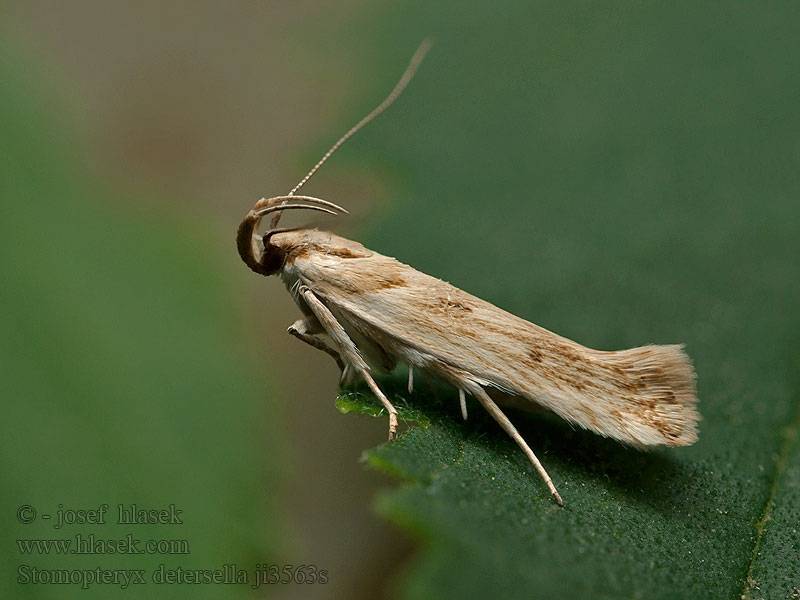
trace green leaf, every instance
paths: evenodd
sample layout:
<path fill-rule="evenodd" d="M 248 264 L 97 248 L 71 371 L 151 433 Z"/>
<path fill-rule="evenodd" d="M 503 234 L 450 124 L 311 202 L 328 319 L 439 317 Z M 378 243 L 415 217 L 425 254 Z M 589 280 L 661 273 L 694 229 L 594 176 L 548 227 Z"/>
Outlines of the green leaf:
<path fill-rule="evenodd" d="M 392 397 L 401 395 L 424 419 L 394 442 L 368 451 L 366 461 L 406 481 L 378 497 L 377 510 L 421 539 L 422 548 L 398 584 L 400 598 L 531 598 L 535 597 L 650 598 L 793 598 L 800 587 L 798 464 L 800 297 L 800 183 L 797 145 L 800 57 L 794 40 L 799 6 L 785 3 L 773 11 L 683 3 L 661 5 L 516 3 L 495 7 L 457 3 L 407 3 L 365 16 L 358 28 L 375 32 L 374 48 L 392 45 L 391 56 L 381 55 L 379 81 L 387 89 L 403 61 L 398 45 L 410 52 L 425 31 L 438 41 L 398 108 L 349 147 L 356 165 L 380 155 L 397 166 L 386 178 L 397 188 L 385 217 L 360 237 L 368 246 L 445 280 L 553 331 L 598 349 L 617 349 L 652 343 L 686 343 L 697 370 L 701 414 L 700 441 L 692 447 L 640 453 L 545 416 L 509 411 L 509 415 L 548 470 L 566 503 L 560 510 L 515 444 L 473 402 L 467 424 L 460 421 L 456 391 L 403 393 L 401 382 L 380 381 Z"/>

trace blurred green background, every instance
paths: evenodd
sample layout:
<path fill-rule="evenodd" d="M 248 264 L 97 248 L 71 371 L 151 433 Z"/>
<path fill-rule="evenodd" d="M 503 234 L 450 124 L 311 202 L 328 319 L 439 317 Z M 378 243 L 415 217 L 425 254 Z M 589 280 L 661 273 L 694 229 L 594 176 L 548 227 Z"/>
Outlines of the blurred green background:
<path fill-rule="evenodd" d="M 1 433 L 4 598 L 150 597 L 407 598 L 562 594 L 591 597 L 791 597 L 800 587 L 798 424 L 800 198 L 800 7 L 795 3 L 460 3 L 454 2 L 116 3 L 10 2 L 0 9 L 1 234 L 0 351 L 4 409 Z M 685 343 L 697 369 L 703 419 L 697 445 L 648 458 L 534 418 L 525 422 L 529 440 L 576 508 L 554 513 L 539 487 L 506 512 L 449 492 L 467 479 L 436 480 L 437 450 L 465 443 L 456 429 L 413 430 L 421 442 L 382 451 L 382 463 L 402 472 L 403 451 L 430 452 L 432 473 L 379 497 L 380 518 L 372 507 L 376 490 L 399 485 L 358 462 L 363 451 L 384 441 L 384 420 L 344 416 L 335 410 L 337 371 L 331 360 L 284 334 L 299 313 L 278 280 L 258 278 L 239 262 L 232 240 L 239 220 L 259 197 L 286 193 L 338 136 L 383 98 L 426 35 L 437 43 L 403 98 L 341 150 L 303 190 L 344 205 L 353 217 L 320 223 L 588 346 L 609 350 L 649 343 Z M 22 525 L 15 516 L 19 505 L 32 505 L 40 515 L 103 504 L 182 508 L 183 524 L 137 527 L 138 538 L 189 540 L 190 555 L 98 556 L 22 555 L 16 540 L 75 536 L 123 537 L 131 526 L 69 526 L 57 531 L 45 519 Z M 16 568 L 23 563 L 46 569 L 155 568 L 160 564 L 195 569 L 313 564 L 329 573 L 326 585 L 243 586 L 181 585 L 134 588 L 19 585 Z M 670 481 L 644 484 L 620 474 L 635 469 L 656 480 L 669 464 Z M 521 541 L 513 510 L 530 515 L 535 529 Z M 482 490 L 508 501 L 510 486 Z M 489 422 L 476 436 L 496 437 Z"/>

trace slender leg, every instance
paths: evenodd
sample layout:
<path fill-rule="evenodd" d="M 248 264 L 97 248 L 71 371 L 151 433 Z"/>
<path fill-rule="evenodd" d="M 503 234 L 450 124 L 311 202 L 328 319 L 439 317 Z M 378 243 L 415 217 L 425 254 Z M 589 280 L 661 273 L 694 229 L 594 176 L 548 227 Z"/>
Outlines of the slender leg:
<path fill-rule="evenodd" d="M 413 365 L 409 364 L 408 367 L 408 392 L 409 394 L 413 393 L 414 379 L 414 369 Z"/>
<path fill-rule="evenodd" d="M 340 379 L 340 386 L 344 385 L 348 382 L 351 372 L 351 370 L 349 364 L 345 364 L 344 370 L 342 372 Z"/>
<path fill-rule="evenodd" d="M 390 441 L 394 440 L 398 425 L 397 412 L 395 408 L 385 396 L 377 385 L 376 383 L 366 370 L 361 370 L 360 373 L 364 378 L 373 392 L 379 399 L 386 409 L 389 415 L 389 425 L 388 440 Z"/>
<path fill-rule="evenodd" d="M 556 489 L 550 477 L 533 452 L 514 426 L 495 403 L 482 388 L 476 387 L 472 392 L 491 415 L 520 447 L 537 470 L 555 499 L 559 506 L 563 506 L 563 501 Z"/>
<path fill-rule="evenodd" d="M 397 412 L 395 408 L 382 392 L 368 372 L 368 367 L 361 356 L 357 348 L 341 325 L 330 311 L 313 293 L 307 286 L 300 286 L 298 292 L 314 314 L 323 328 L 338 348 L 346 363 L 350 366 L 364 378 L 371 389 L 385 407 L 389 415 L 389 432 L 388 437 L 390 441 L 394 439 L 398 425 Z"/>
<path fill-rule="evenodd" d="M 459 388 L 459 398 L 461 411 L 464 422 L 467 420 L 468 416 L 464 390 Z"/>
<path fill-rule="evenodd" d="M 345 366 L 339 354 L 324 341 L 312 334 L 322 333 L 324 330 L 319 323 L 316 318 L 307 318 L 298 320 L 289 327 L 287 331 L 289 334 L 314 347 L 325 352 L 333 357 L 343 374 L 345 370 Z"/>

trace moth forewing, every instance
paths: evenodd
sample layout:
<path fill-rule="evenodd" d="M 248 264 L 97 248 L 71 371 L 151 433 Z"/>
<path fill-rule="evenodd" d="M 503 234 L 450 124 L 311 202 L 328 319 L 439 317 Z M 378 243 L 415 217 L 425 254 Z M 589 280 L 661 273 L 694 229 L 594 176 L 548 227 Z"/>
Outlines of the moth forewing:
<path fill-rule="evenodd" d="M 373 379 L 368 362 L 390 371 L 399 359 L 409 365 L 409 392 L 412 388 L 414 368 L 427 371 L 456 386 L 463 416 L 466 420 L 465 392 L 472 394 L 522 449 L 560 505 L 563 501 L 535 454 L 486 390 L 497 389 L 519 408 L 543 407 L 584 428 L 637 447 L 689 445 L 696 440 L 697 413 L 693 368 L 681 346 L 649 346 L 614 352 L 592 350 L 520 318 L 451 285 L 332 233 L 308 229 L 277 229 L 281 211 L 306 209 L 338 214 L 346 210 L 320 198 L 293 195 L 346 139 L 385 109 L 398 96 L 415 71 L 431 43 L 423 42 L 396 87 L 377 108 L 341 137 L 288 195 L 259 200 L 239 226 L 236 244 L 242 260 L 254 271 L 263 275 L 279 274 L 305 316 L 290 326 L 288 332 L 304 342 L 333 356 L 345 374 L 353 372 L 365 380 L 389 414 L 389 440 L 394 439 L 398 413 Z M 261 237 L 256 231 L 262 218 L 271 214 L 271 228 Z"/>
<path fill-rule="evenodd" d="M 518 317 L 446 283 L 390 258 L 367 250 L 369 254 L 347 258 L 319 253 L 299 255 L 289 268 L 351 328 L 390 355 L 398 357 L 411 367 L 434 372 L 462 389 L 465 383 L 495 388 L 530 401 L 529 407 L 543 406 L 574 424 L 634 446 L 685 445 L 695 442 L 698 414 L 695 407 L 694 374 L 690 361 L 680 346 L 647 346 L 624 351 L 608 352 L 592 350 Z M 452 371 L 463 373 L 454 381 Z M 525 403 L 515 402 L 515 406 L 526 408 Z"/>

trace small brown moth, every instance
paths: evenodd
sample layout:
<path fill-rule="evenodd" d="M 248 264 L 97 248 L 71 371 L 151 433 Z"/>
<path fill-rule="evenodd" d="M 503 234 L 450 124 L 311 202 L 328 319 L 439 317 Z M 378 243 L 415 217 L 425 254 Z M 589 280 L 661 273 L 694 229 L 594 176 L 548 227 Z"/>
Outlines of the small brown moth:
<path fill-rule="evenodd" d="M 696 442 L 699 414 L 696 408 L 695 372 L 681 345 L 652 345 L 619 351 L 596 351 L 550 332 L 444 282 L 332 233 L 306 228 L 276 228 L 282 211 L 304 209 L 336 214 L 348 212 L 330 201 L 294 194 L 342 143 L 391 104 L 409 81 L 431 44 L 426 41 L 420 46 L 393 92 L 374 110 L 346 133 L 287 195 L 259 200 L 238 227 L 237 246 L 242 260 L 255 272 L 264 275 L 280 275 L 305 317 L 290 325 L 288 333 L 333 357 L 342 370 L 343 380 L 351 371 L 362 377 L 389 413 L 389 441 L 395 438 L 398 413 L 371 376 L 369 363 L 390 372 L 400 360 L 409 366 L 409 391 L 413 390 L 413 369 L 421 369 L 457 387 L 463 418 L 467 419 L 465 393 L 471 393 L 517 443 L 540 474 L 559 505 L 564 505 L 549 475 L 517 430 L 487 392 L 489 388 L 500 403 L 522 408 L 544 407 L 574 424 L 635 447 L 682 446 Z M 271 228 L 262 235 L 256 234 L 261 218 L 272 213 Z"/>

